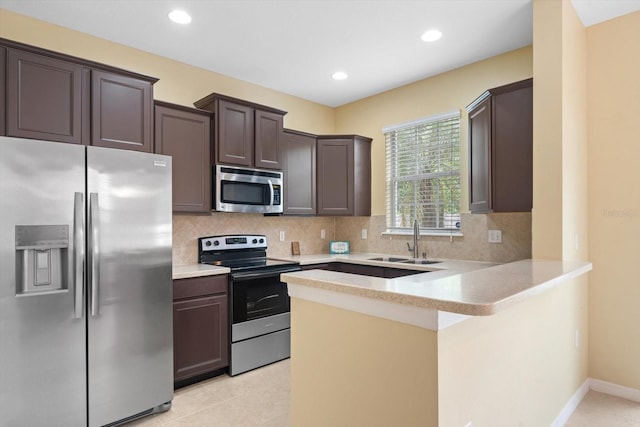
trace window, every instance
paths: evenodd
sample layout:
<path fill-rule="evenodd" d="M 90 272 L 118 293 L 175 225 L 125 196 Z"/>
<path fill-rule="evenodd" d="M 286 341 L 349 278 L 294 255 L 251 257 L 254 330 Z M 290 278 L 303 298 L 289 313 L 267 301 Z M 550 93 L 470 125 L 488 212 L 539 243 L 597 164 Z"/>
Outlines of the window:
<path fill-rule="evenodd" d="M 412 232 L 414 219 L 418 219 L 421 230 L 433 233 L 449 233 L 460 228 L 460 150 L 459 146 L 460 122 L 460 112 L 456 111 L 407 123 L 387 127 L 383 129 L 386 141 L 386 180 L 387 232 Z"/>

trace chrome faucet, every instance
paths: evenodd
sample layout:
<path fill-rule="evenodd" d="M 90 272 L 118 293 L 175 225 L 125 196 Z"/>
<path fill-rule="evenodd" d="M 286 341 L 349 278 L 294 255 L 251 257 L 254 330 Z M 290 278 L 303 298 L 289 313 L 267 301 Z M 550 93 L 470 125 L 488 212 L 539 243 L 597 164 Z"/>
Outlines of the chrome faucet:
<path fill-rule="evenodd" d="M 414 218 L 413 231 L 413 247 L 409 246 L 411 245 L 407 241 L 408 251 L 413 251 L 413 256 L 414 260 L 419 258 L 418 252 L 419 254 L 418 244 L 419 236 L 420 232 L 418 220 Z"/>

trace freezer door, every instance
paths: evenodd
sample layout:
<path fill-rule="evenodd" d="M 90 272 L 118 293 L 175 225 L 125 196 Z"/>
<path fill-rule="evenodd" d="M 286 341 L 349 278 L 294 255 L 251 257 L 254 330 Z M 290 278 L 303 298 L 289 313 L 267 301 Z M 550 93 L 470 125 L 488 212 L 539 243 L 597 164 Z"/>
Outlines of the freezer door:
<path fill-rule="evenodd" d="M 88 225 L 88 276 L 89 426 L 102 426 L 144 413 L 172 400 L 173 391 L 172 282 L 171 271 L 172 220 L 171 201 L 171 157 L 113 149 L 87 147 Z"/>
<path fill-rule="evenodd" d="M 84 220 L 85 148 L 75 145 L 4 137 L 0 137 L 0 426 L 85 426 L 87 421 L 86 400 L 86 332 L 82 301 L 82 261 L 84 242 L 81 227 Z"/>

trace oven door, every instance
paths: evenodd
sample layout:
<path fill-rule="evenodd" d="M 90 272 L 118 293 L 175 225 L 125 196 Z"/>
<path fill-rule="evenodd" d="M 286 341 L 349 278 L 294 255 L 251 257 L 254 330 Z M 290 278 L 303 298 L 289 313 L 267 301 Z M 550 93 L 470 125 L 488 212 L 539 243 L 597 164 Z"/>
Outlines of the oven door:
<path fill-rule="evenodd" d="M 280 275 L 283 271 L 279 270 L 274 272 L 260 272 L 232 273 L 231 276 L 232 324 L 237 324 L 250 321 L 261 318 L 290 312 L 290 307 L 289 298 L 286 284 L 280 281 Z"/>
<path fill-rule="evenodd" d="M 216 168 L 214 193 L 215 209 L 219 211 L 254 213 L 282 213 L 282 173 L 275 171 L 265 171 L 250 169 L 244 169 L 218 165 Z"/>

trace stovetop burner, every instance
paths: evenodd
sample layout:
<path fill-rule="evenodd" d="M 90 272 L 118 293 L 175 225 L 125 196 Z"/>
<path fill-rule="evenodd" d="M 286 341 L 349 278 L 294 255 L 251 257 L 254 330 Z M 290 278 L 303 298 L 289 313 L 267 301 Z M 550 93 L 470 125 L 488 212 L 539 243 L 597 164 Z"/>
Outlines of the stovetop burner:
<path fill-rule="evenodd" d="M 221 266 L 230 268 L 232 272 L 237 271 L 267 270 L 276 269 L 286 266 L 294 266 L 298 264 L 294 262 L 271 259 L 266 257 L 267 241 L 266 235 L 223 235 L 219 236 L 202 237 L 198 239 L 198 259 L 199 263 Z"/>

